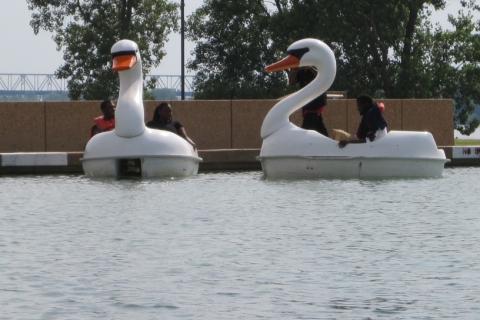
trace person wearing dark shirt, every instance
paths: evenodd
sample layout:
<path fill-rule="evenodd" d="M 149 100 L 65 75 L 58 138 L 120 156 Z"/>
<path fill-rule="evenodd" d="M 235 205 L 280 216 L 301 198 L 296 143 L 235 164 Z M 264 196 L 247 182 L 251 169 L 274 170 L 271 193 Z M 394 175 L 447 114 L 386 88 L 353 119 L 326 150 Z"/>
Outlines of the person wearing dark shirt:
<path fill-rule="evenodd" d="M 326 93 L 322 94 L 302 107 L 302 114 L 303 118 L 302 127 L 303 129 L 314 130 L 318 132 L 323 135 L 328 137 L 328 132 L 323 120 L 322 113 L 324 109 L 327 104 L 327 97 Z M 296 83 L 302 88 L 309 84 L 316 76 L 316 72 L 311 68 L 301 68 L 297 70 L 295 75 L 296 79 Z"/>
<path fill-rule="evenodd" d="M 338 147 L 342 148 L 351 143 L 365 143 L 367 140 L 372 141 L 377 140 L 386 135 L 388 126 L 378 105 L 370 96 L 362 95 L 357 98 L 357 108 L 361 116 L 361 120 L 356 135 L 357 139 L 351 140 L 341 140 Z"/>
<path fill-rule="evenodd" d="M 172 117 L 172 110 L 171 105 L 165 102 L 161 102 L 156 108 L 153 115 L 153 119 L 147 123 L 147 127 L 154 129 L 165 130 L 169 131 L 176 134 L 180 136 L 186 140 L 194 147 L 196 147 L 195 143 L 188 136 L 184 127 L 179 121 L 174 121 Z"/>

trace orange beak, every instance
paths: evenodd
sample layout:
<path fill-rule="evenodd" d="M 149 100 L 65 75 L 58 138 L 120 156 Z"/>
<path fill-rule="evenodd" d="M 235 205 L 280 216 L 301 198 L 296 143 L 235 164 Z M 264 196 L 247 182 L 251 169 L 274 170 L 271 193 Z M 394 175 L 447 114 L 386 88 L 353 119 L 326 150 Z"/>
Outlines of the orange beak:
<path fill-rule="evenodd" d="M 115 71 L 120 71 L 127 70 L 131 68 L 135 65 L 136 61 L 137 60 L 135 55 L 118 55 L 120 56 L 115 56 L 113 59 L 112 69 Z"/>
<path fill-rule="evenodd" d="M 270 65 L 265 68 L 265 71 L 270 72 L 282 71 L 286 69 L 294 68 L 298 68 L 299 66 L 300 60 L 296 57 L 292 55 L 288 55 L 288 56 L 279 61 L 274 63 Z"/>

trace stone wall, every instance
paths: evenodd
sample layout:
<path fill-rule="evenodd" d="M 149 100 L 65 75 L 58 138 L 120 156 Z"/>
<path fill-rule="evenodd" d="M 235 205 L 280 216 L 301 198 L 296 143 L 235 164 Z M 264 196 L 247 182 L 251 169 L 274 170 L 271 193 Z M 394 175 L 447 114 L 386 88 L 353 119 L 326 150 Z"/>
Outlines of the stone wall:
<path fill-rule="evenodd" d="M 78 151 L 82 151 L 89 138 L 89 131 L 93 123 L 93 118 L 100 114 L 99 101 L 68 101 L 66 102 L 0 102 L 0 152 Z M 264 117 L 277 100 L 197 100 L 193 101 L 172 101 L 174 118 L 182 122 L 188 133 L 201 149 L 233 149 L 256 148 L 261 147 L 260 128 Z M 453 129 L 453 102 L 449 100 L 385 100 L 385 116 L 391 130 L 415 130 L 432 132 L 438 145 L 448 146 L 454 144 Z M 359 119 L 355 100 L 331 99 L 324 113 L 327 129 L 341 129 L 355 134 Z M 158 102 L 145 101 L 145 116 L 146 122 L 152 118 L 153 111 Z M 292 121 L 299 124 L 301 120 L 301 114 L 297 111 L 292 117 Z"/>

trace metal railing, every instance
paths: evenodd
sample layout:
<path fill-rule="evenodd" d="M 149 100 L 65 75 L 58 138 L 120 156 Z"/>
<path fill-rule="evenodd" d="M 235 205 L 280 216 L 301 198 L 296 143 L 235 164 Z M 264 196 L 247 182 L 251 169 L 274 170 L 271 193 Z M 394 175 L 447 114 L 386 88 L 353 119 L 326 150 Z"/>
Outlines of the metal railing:
<path fill-rule="evenodd" d="M 60 79 L 52 74 L 19 74 L 5 73 L 0 75 L 0 91 L 13 92 L 68 92 L 67 79 Z M 172 89 L 176 91 L 180 91 L 181 83 L 181 77 L 178 75 L 147 75 L 145 81 L 147 82 L 153 78 L 155 81 L 155 89 Z M 193 81 L 194 76 L 190 75 L 185 76 L 185 92 L 194 92 Z"/>

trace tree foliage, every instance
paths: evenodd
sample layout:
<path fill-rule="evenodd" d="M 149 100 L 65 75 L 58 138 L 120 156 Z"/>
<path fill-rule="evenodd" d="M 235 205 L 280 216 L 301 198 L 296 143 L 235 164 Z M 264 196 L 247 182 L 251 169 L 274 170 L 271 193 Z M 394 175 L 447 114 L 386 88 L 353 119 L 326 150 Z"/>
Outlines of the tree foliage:
<path fill-rule="evenodd" d="M 457 128 L 464 133 L 472 132 L 479 123 L 471 115 L 480 98 L 480 90 L 477 79 L 480 75 L 479 25 L 472 13 L 479 9 L 476 0 L 460 0 L 464 10 L 450 17 L 451 29 L 446 30 L 431 22 L 431 12 L 445 8 L 446 0 L 314 0 L 220 1 L 210 0 L 192 16 L 190 27 L 192 39 L 197 40 L 196 57 L 190 66 L 201 74 L 197 78 L 197 89 L 200 96 L 208 92 L 207 96 L 213 98 L 224 96 L 225 85 L 236 79 L 238 87 L 258 85 L 245 75 L 257 72 L 259 77 L 268 77 L 260 71 L 268 64 L 285 54 L 285 50 L 293 41 L 308 37 L 320 38 L 331 46 L 337 57 L 337 76 L 332 90 L 346 90 L 351 97 L 361 93 L 380 94 L 388 98 L 454 98 L 456 107 L 455 119 Z M 285 89 L 285 82 L 270 82 L 268 87 L 255 91 L 255 97 L 266 97 Z M 249 64 L 238 68 L 238 52 L 242 52 Z"/>
<path fill-rule="evenodd" d="M 422 40 L 422 31 L 431 27 L 425 24 L 428 15 L 427 4 L 439 9 L 444 6 L 444 1 L 404 0 L 373 1 L 369 0 L 321 0 L 295 1 L 291 0 L 273 18 L 276 38 L 274 40 L 278 47 L 284 47 L 294 40 L 303 37 L 314 37 L 324 40 L 333 48 L 337 57 L 338 69 L 335 87 L 348 91 L 350 95 L 357 95 L 362 92 L 380 90 L 390 97 L 416 96 L 415 88 L 411 85 L 417 72 L 413 72 L 420 62 L 421 54 L 425 49 Z"/>
<path fill-rule="evenodd" d="M 57 69 L 56 74 L 59 78 L 68 79 L 69 96 L 73 99 L 103 99 L 115 95 L 118 89 L 117 77 L 109 67 L 111 46 L 118 40 L 126 38 L 133 40 L 138 43 L 141 52 L 144 71 L 145 75 L 151 67 L 158 65 L 164 54 L 163 48 L 169 32 L 177 27 L 177 6 L 166 0 L 50 0 L 27 0 L 28 6 L 32 13 L 31 25 L 36 33 L 43 29 L 53 33 L 58 49 L 63 51 L 64 64 Z"/>
<path fill-rule="evenodd" d="M 472 15 L 472 10 L 461 11 L 458 16 L 450 16 L 449 19 L 454 28 L 450 31 L 438 32 L 433 35 L 433 39 L 431 47 L 431 54 L 430 69 L 432 83 L 431 87 L 436 90 L 431 96 L 453 97 L 455 102 L 455 120 L 456 128 L 461 132 L 465 134 L 470 134 L 477 128 L 480 123 L 478 118 L 474 116 L 475 112 L 475 108 L 479 108 L 480 98 L 480 27 L 479 22 L 475 22 Z M 472 0 L 466 8 L 473 9 L 478 9 Z"/>
<path fill-rule="evenodd" d="M 307 0 L 305 1 L 288 1 L 274 18 L 277 38 L 273 41 L 279 46 L 285 46 L 294 39 L 309 36 L 322 39 L 331 45 L 337 56 L 338 70 L 334 88 L 347 91 L 352 96 L 365 92 L 372 94 L 381 92 L 383 96 L 391 98 L 455 98 L 455 121 L 457 129 L 464 133 L 471 133 L 478 125 L 478 120 L 470 117 L 479 101 L 480 93 L 475 76 L 480 74 L 478 49 L 478 22 L 474 21 L 472 10 L 478 10 L 475 0 L 462 1 L 464 10 L 449 17 L 453 30 L 445 30 L 430 22 L 432 10 L 442 10 L 446 4 L 444 0 L 397 0 L 381 1 L 359 0 L 353 2 L 346 0 Z"/>
<path fill-rule="evenodd" d="M 195 59 L 188 64 L 189 68 L 196 72 L 195 83 L 196 87 L 195 98 L 244 98 L 273 97 L 278 96 L 285 86 L 284 77 L 280 74 L 268 74 L 262 70 L 266 65 L 274 60 L 274 51 L 271 45 L 269 30 L 269 14 L 263 2 L 258 0 L 206 0 L 203 5 L 188 20 L 189 38 L 196 42 L 195 53 Z"/>

